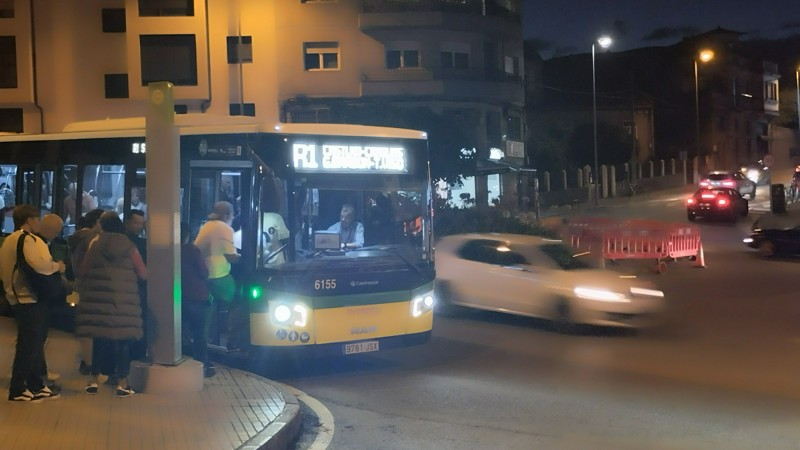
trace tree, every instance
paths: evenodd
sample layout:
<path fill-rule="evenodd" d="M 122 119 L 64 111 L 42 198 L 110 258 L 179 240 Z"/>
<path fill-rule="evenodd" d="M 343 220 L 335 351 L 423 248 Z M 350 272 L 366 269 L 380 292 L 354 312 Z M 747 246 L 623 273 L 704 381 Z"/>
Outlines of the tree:
<path fill-rule="evenodd" d="M 597 122 L 597 147 L 599 164 L 620 164 L 630 161 L 632 149 L 631 138 L 624 131 L 622 127 L 613 126 L 604 122 Z M 577 125 L 570 138 L 567 150 L 568 156 L 568 168 L 575 168 L 594 165 L 594 128 L 592 123 Z"/>
<path fill-rule="evenodd" d="M 779 95 L 780 100 L 779 109 L 779 116 L 776 118 L 774 123 L 779 126 L 795 129 L 798 129 L 798 121 L 797 96 L 796 87 L 781 89 Z"/>

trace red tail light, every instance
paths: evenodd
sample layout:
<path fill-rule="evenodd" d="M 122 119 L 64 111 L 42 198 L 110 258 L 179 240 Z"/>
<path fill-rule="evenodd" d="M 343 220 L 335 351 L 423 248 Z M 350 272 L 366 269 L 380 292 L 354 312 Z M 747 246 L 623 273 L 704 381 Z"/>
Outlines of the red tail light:
<path fill-rule="evenodd" d="M 725 181 L 721 184 L 726 187 L 733 187 L 735 186 L 735 182 L 731 181 Z"/>
<path fill-rule="evenodd" d="M 693 198 L 688 198 L 686 202 L 687 202 L 688 205 L 691 205 L 695 203 L 696 202 L 694 198 L 692 197 Z"/>
<path fill-rule="evenodd" d="M 719 198 L 718 200 L 717 198 L 717 204 L 720 206 L 725 206 L 729 204 L 729 202 L 727 199 L 723 198 Z"/>
<path fill-rule="evenodd" d="M 709 181 L 707 180 L 703 180 L 699 183 L 700 187 L 708 187 L 709 185 Z"/>

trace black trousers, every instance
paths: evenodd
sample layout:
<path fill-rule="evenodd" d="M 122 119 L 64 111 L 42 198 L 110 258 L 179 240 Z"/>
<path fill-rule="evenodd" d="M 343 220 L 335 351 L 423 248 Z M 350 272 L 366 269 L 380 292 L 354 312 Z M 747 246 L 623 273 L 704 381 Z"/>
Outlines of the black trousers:
<path fill-rule="evenodd" d="M 203 364 L 205 370 L 208 368 L 208 351 L 207 347 L 212 309 L 210 303 L 206 300 L 205 302 L 188 300 L 182 302 L 182 316 L 183 322 L 189 330 L 192 340 L 192 357 Z"/>
<path fill-rule="evenodd" d="M 127 378 L 129 371 L 131 359 L 130 348 L 132 340 L 115 340 L 98 338 L 94 338 L 93 342 L 91 375 L 97 375 L 101 373 L 110 376 L 115 375 L 119 378 Z"/>
<path fill-rule="evenodd" d="M 17 326 L 17 335 L 16 350 L 12 370 L 12 375 L 9 390 L 12 396 L 20 395 L 26 388 L 35 393 L 44 387 L 41 376 L 41 372 L 44 365 L 44 346 L 47 333 L 47 310 L 45 305 L 40 303 L 30 303 L 11 306 Z"/>

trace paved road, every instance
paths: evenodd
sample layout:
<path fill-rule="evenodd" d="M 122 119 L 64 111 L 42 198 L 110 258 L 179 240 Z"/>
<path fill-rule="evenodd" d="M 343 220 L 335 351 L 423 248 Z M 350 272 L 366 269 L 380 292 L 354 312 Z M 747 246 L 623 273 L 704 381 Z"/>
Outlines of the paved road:
<path fill-rule="evenodd" d="M 453 317 L 437 317 L 432 342 L 425 346 L 343 360 L 327 360 L 311 364 L 281 380 L 319 399 L 332 413 L 336 423 L 331 449 L 481 449 L 494 447 L 506 449 L 617 448 L 648 449 L 800 449 L 800 330 L 800 304 L 795 286 L 800 260 L 761 260 L 740 243 L 765 200 L 762 194 L 755 200 L 752 216 L 734 226 L 717 223 L 700 223 L 706 250 L 708 269 L 697 269 L 687 262 L 673 263 L 666 275 L 652 275 L 645 266 L 627 265 L 621 268 L 653 279 L 663 288 L 670 303 L 668 326 L 636 334 L 597 330 L 574 336 L 556 335 L 545 322 L 488 313 L 468 313 Z M 675 194 L 636 202 L 626 202 L 587 213 L 618 217 L 633 217 L 685 221 L 684 195 Z"/>

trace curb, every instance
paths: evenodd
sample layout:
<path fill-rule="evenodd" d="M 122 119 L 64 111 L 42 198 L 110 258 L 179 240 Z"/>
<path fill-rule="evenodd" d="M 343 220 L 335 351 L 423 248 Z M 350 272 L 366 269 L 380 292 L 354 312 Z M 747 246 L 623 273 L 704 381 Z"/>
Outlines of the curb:
<path fill-rule="evenodd" d="M 282 413 L 264 429 L 248 440 L 237 449 L 239 450 L 284 450 L 289 448 L 299 435 L 301 430 L 302 420 L 300 413 L 300 405 L 298 400 L 284 385 L 252 373 L 253 372 L 247 372 L 251 375 L 270 385 L 280 392 L 283 397 L 285 402 L 285 406 Z"/>

